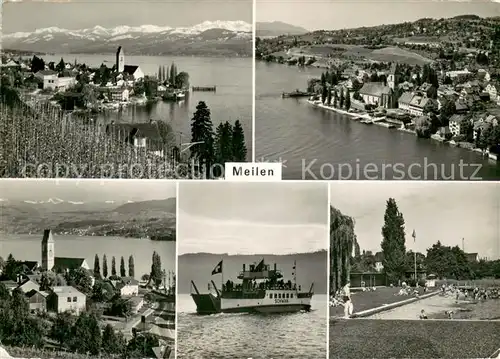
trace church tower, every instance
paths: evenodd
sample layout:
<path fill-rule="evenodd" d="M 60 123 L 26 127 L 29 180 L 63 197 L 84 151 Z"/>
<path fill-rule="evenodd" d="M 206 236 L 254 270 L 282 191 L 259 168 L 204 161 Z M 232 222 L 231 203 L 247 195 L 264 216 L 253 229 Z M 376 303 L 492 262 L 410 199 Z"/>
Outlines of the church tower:
<path fill-rule="evenodd" d="M 42 261 L 41 266 L 44 271 L 52 270 L 54 266 L 55 262 L 55 254 L 54 250 L 55 245 L 53 237 L 50 229 L 46 229 L 43 236 L 42 243 Z"/>
<path fill-rule="evenodd" d="M 387 85 L 393 90 L 395 90 L 396 86 L 397 86 L 399 81 L 398 76 L 398 67 L 397 63 L 392 63 L 391 68 L 388 74 L 387 79 Z"/>
<path fill-rule="evenodd" d="M 116 53 L 116 68 L 119 73 L 122 73 L 124 70 L 125 62 L 123 49 L 120 45 Z"/>

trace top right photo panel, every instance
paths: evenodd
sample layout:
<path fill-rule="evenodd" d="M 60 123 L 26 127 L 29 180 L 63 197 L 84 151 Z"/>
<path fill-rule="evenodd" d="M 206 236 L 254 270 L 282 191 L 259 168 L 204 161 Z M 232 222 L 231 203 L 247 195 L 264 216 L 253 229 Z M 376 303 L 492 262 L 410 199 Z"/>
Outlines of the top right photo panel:
<path fill-rule="evenodd" d="M 403 0 L 328 1 L 256 0 L 256 63 L 255 160 L 263 162 L 282 162 L 284 180 L 500 180 L 500 4 L 499 0 L 441 1 Z"/>

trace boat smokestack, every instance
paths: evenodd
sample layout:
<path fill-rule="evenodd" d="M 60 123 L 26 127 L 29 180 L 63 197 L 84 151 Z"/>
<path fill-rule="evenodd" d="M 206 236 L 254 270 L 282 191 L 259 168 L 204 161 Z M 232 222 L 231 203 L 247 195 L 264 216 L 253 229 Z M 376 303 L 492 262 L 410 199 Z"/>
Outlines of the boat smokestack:
<path fill-rule="evenodd" d="M 274 271 L 278 270 L 277 269 L 277 265 L 278 264 L 274 263 Z"/>
<path fill-rule="evenodd" d="M 246 266 L 247 265 L 243 264 L 243 272 L 245 272 Z"/>

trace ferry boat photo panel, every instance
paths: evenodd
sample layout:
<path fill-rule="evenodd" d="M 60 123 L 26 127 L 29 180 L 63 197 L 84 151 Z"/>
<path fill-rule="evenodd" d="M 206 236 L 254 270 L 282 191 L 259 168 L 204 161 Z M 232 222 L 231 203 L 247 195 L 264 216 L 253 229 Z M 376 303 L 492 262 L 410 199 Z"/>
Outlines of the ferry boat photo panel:
<path fill-rule="evenodd" d="M 0 177 L 160 179 L 209 179 L 221 176 L 219 169 L 227 162 L 252 162 L 253 45 L 252 0 L 232 0 L 96 1 L 73 0 L 63 1 L 6 1 L 2 2 L 2 43 L 0 107 L 2 136 L 7 141 L 0 142 L 0 150 L 4 155 L 4 162 Z"/>
<path fill-rule="evenodd" d="M 255 148 L 257 160 L 284 162 L 283 179 L 299 180 L 500 180 L 500 130 L 498 126 L 500 119 L 500 3 L 496 0 L 479 0 L 461 1 L 451 0 L 429 1 L 423 0 L 299 1 L 256 0 L 256 39 Z"/>
<path fill-rule="evenodd" d="M 331 215 L 330 234 L 330 299 L 329 358 L 357 359 L 365 358 L 498 358 L 500 354 L 500 226 L 499 221 L 500 193 L 498 184 L 486 182 L 465 183 L 461 182 L 374 182 L 352 182 L 330 183 Z"/>
<path fill-rule="evenodd" d="M 176 183 L 167 181 L 27 180 L 4 180 L 0 181 L 0 234 L 0 358 L 133 358 L 175 358 L 176 264 Z"/>
<path fill-rule="evenodd" d="M 219 182 L 193 183 L 184 182 L 179 185 L 178 272 L 177 358 L 327 358 L 326 338 L 327 334 L 328 284 L 328 189 L 326 183 L 223 183 Z"/>

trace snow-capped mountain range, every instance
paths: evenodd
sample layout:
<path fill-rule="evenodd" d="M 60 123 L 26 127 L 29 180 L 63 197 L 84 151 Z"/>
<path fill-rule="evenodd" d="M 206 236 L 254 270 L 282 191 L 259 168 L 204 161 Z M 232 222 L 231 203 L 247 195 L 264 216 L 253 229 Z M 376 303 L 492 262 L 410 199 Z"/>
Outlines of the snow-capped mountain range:
<path fill-rule="evenodd" d="M 115 51 L 117 46 L 125 46 L 128 54 L 158 55 L 174 53 L 196 55 L 197 53 L 210 52 L 216 43 L 218 52 L 226 53 L 230 52 L 240 55 L 248 55 L 251 51 L 252 25 L 242 21 L 206 21 L 190 27 L 180 27 L 174 28 L 166 26 L 147 25 L 137 26 L 119 26 L 111 28 L 107 28 L 100 26 L 78 30 L 63 29 L 56 27 L 42 28 L 32 32 L 19 32 L 2 35 L 2 45 L 3 49 L 56 53 L 80 52 L 85 53 L 99 53 Z"/>

